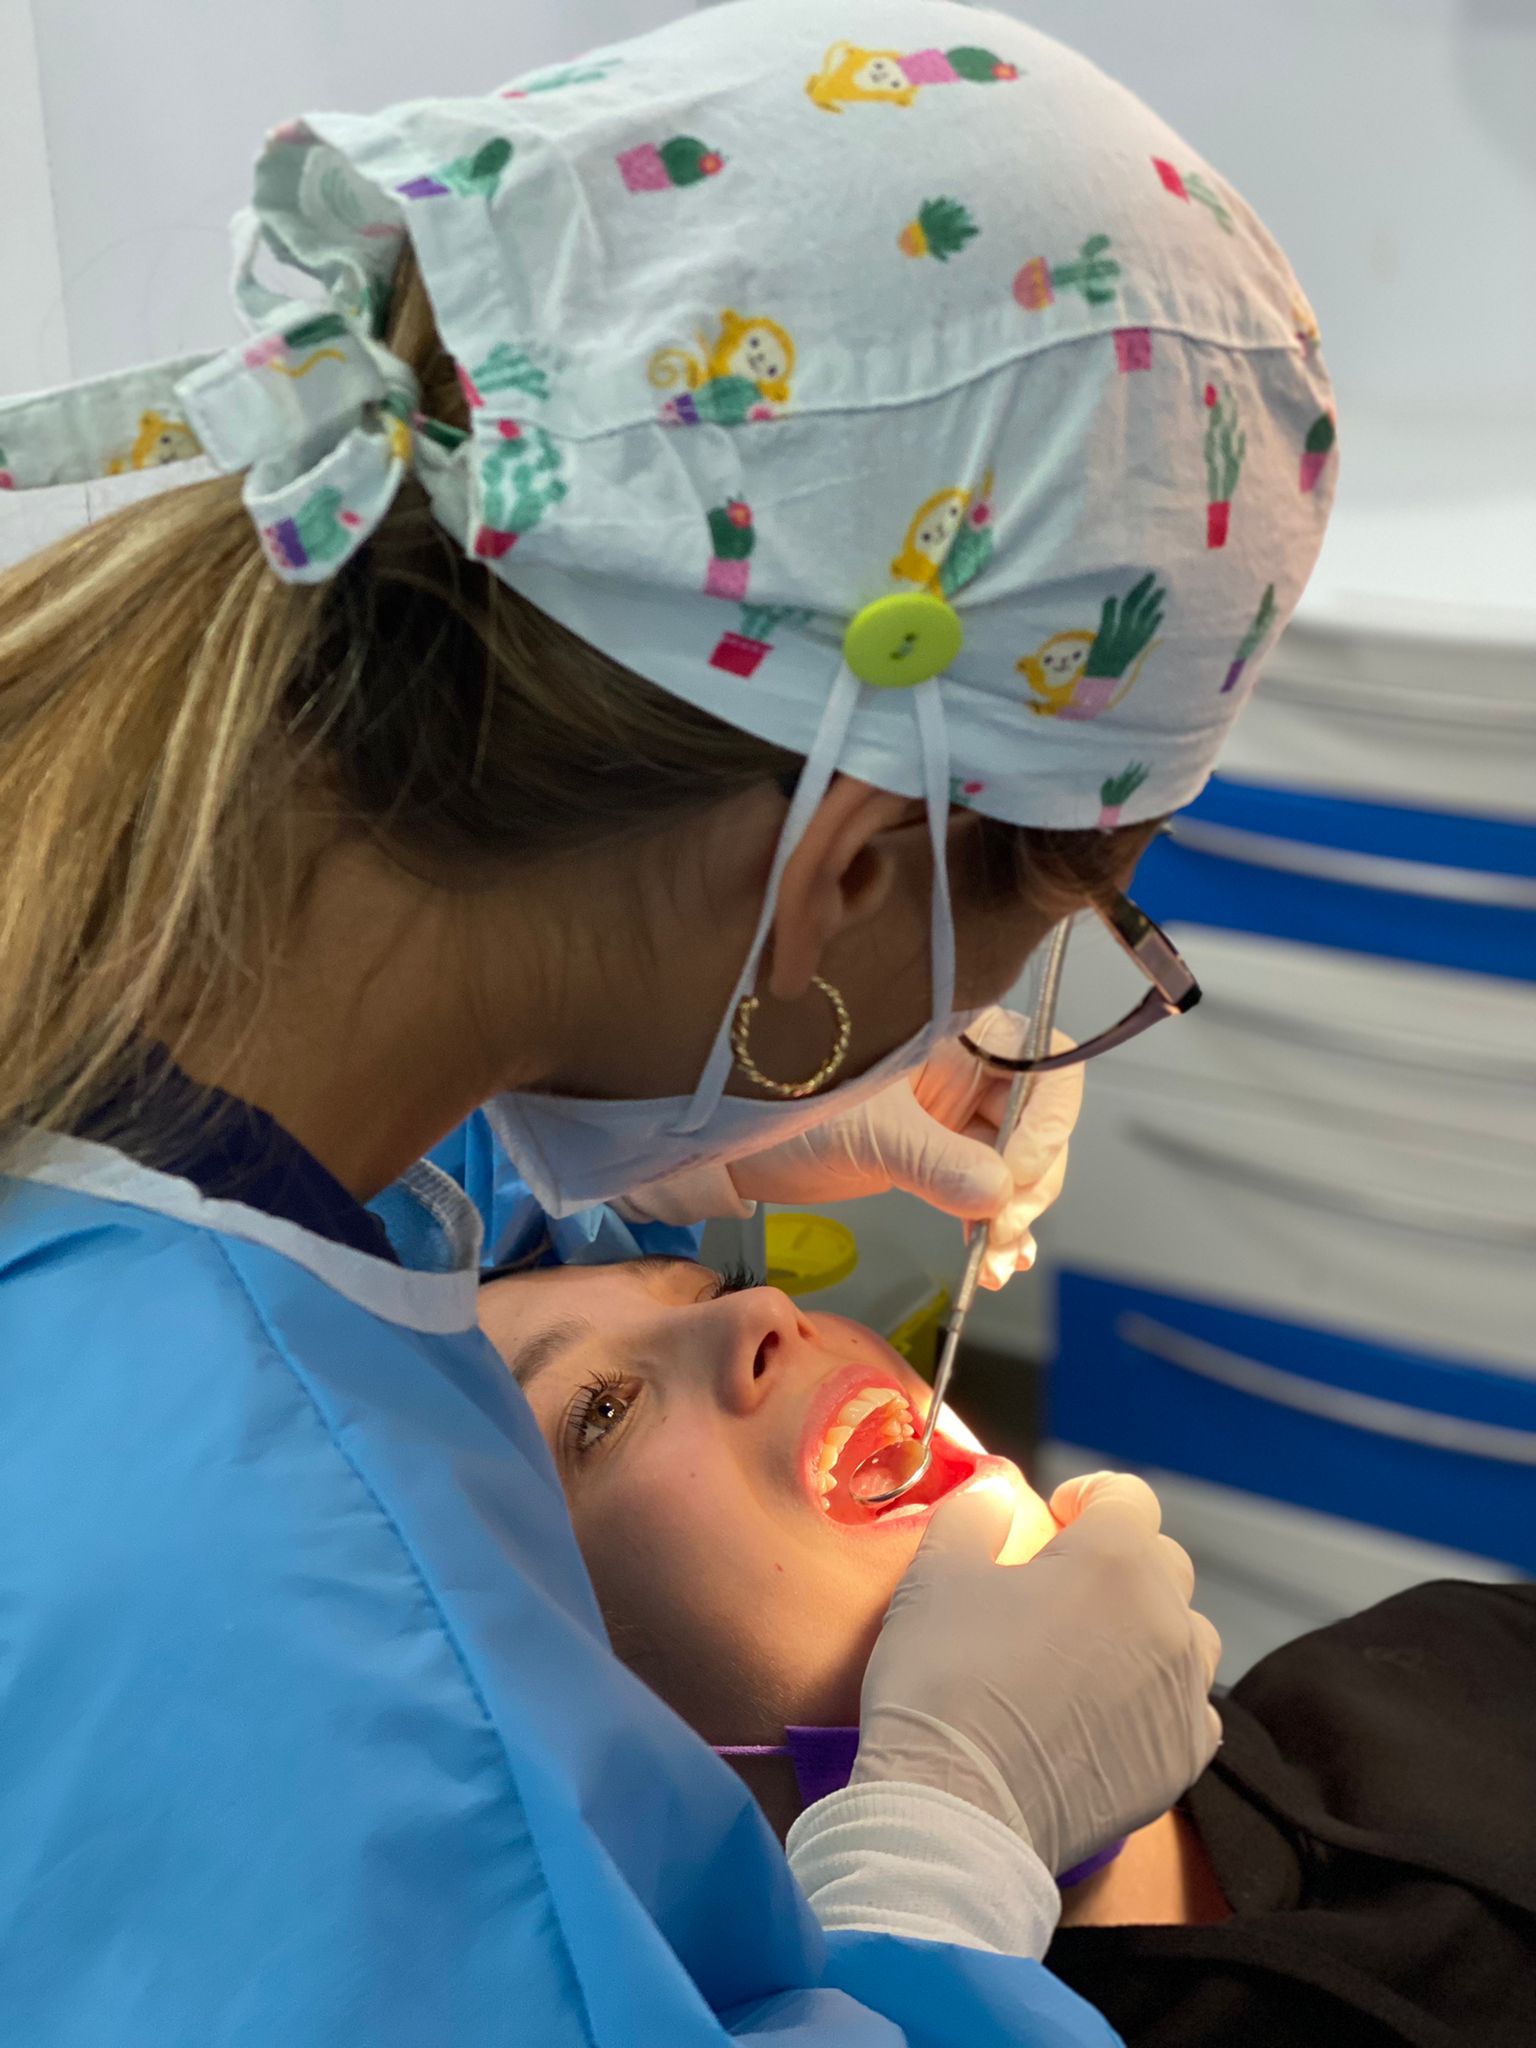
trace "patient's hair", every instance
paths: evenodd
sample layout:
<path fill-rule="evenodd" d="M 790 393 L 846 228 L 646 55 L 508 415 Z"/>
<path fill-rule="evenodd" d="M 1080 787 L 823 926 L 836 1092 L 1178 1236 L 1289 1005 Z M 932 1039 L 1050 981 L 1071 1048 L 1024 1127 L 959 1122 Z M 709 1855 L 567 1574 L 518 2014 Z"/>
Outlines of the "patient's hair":
<path fill-rule="evenodd" d="M 328 584 L 294 587 L 271 573 L 233 477 L 168 491 L 65 538 L 0 578 L 0 1151 L 22 1125 L 69 1129 L 94 1100 L 121 1087 L 148 1036 L 170 1050 L 259 1029 L 264 994 L 300 897 L 318 823 L 367 835 L 404 867 L 461 887 L 500 867 L 640 833 L 797 769 L 797 758 L 642 680 L 558 625 L 458 549 L 410 482 L 370 543 Z M 1025 895 L 1049 910 L 1074 908 L 1123 869 L 1150 826 L 1110 833 L 1039 831 L 980 821 L 956 889 L 994 900 Z M 413 257 L 406 253 L 397 275 L 386 342 L 417 371 L 426 413 L 462 426 L 467 408 Z"/>

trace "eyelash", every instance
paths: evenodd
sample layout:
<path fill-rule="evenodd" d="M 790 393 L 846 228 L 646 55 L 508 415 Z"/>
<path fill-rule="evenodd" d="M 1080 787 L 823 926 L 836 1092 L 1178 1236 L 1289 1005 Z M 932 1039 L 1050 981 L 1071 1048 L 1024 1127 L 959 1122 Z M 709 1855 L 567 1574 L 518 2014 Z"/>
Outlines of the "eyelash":
<path fill-rule="evenodd" d="M 764 1285 L 763 1279 L 744 1264 L 738 1262 L 725 1267 L 716 1274 L 709 1290 L 702 1298 L 707 1301 L 715 1301 L 731 1294 L 757 1289 Z"/>
<path fill-rule="evenodd" d="M 582 1438 L 593 1420 L 594 1409 L 601 1399 L 627 1383 L 628 1375 L 616 1372 L 598 1372 L 580 1389 L 568 1415 L 565 1434 L 569 1451 L 577 1458 L 587 1456 L 624 1423 L 633 1407 L 633 1397 L 619 1421 L 614 1423 L 595 1444 L 584 1444 Z M 734 1263 L 715 1274 L 701 1300 L 709 1303 L 738 1292 L 750 1291 L 763 1285 L 762 1278 L 742 1263 Z"/>

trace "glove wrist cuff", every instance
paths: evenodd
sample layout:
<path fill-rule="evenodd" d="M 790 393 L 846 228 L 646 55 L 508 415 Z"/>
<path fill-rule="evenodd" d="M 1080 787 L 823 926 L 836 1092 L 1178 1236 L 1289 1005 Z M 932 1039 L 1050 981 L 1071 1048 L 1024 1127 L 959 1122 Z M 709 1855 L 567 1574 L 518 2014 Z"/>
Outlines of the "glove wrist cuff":
<path fill-rule="evenodd" d="M 871 1786 L 890 1783 L 921 1784 L 946 1797 L 959 1799 L 1029 1845 L 1051 1866 L 1056 1830 L 1048 1824 L 1031 1826 L 1012 1787 L 988 1755 L 958 1729 L 916 1708 L 887 1705 L 864 1728 L 851 1782 Z"/>

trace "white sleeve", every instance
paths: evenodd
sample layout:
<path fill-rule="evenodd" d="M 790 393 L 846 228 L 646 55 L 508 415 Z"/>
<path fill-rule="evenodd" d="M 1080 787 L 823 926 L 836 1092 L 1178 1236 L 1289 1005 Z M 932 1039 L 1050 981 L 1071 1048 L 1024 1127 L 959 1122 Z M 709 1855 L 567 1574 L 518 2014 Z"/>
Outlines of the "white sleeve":
<path fill-rule="evenodd" d="M 1043 1957 L 1059 1918 L 1061 1894 L 1036 1852 L 1000 1821 L 946 1791 L 907 1783 L 862 1783 L 845 1787 L 807 1808 L 790 1829 L 786 1845 L 790 1866 L 824 1929 L 872 1931 L 1036 1958 Z"/>

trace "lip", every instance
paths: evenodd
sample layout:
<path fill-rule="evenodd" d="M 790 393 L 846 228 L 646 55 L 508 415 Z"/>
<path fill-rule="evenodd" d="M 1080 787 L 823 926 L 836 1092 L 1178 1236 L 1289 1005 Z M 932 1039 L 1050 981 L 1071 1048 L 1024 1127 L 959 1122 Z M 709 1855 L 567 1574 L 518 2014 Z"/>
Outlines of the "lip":
<path fill-rule="evenodd" d="M 861 1523 L 831 1522 L 822 1510 L 816 1479 L 817 1458 L 825 1433 L 844 1403 L 854 1395 L 873 1388 L 888 1388 L 907 1403 L 920 1429 L 928 1411 L 930 1389 L 918 1375 L 889 1367 L 852 1365 L 835 1372 L 819 1386 L 809 1404 L 799 1444 L 799 1469 L 802 1488 L 819 1521 L 827 1521 L 843 1536 L 866 1538 L 911 1529 L 926 1519 L 932 1505 L 919 1504 L 903 1513 L 892 1513 Z M 960 1471 L 955 1482 L 974 1476 L 990 1464 L 1003 1465 L 1005 1461 L 990 1459 L 948 1431 L 943 1417 L 935 1431 L 935 1445 L 943 1447 Z"/>

